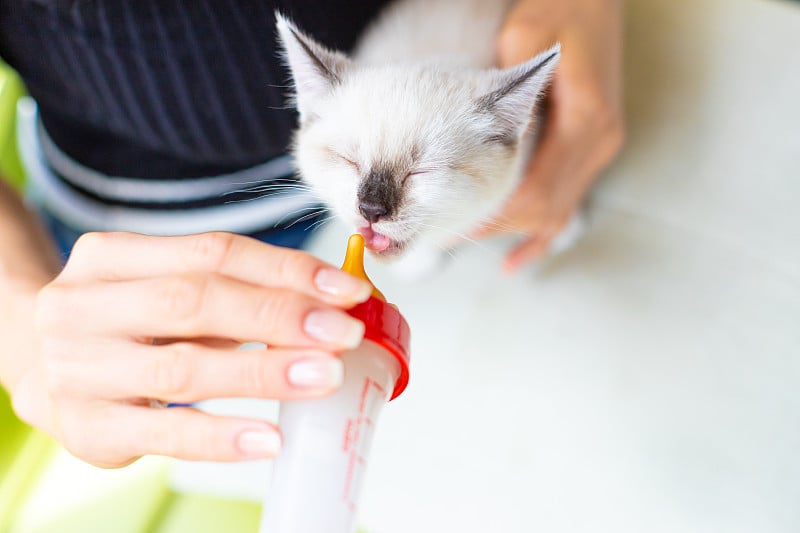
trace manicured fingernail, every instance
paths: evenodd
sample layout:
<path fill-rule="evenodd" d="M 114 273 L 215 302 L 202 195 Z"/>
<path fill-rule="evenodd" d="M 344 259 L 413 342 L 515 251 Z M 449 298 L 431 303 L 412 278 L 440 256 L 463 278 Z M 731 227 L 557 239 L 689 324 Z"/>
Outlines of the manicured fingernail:
<path fill-rule="evenodd" d="M 306 333 L 316 340 L 337 345 L 346 348 L 354 348 L 359 345 L 363 337 L 365 329 L 364 324 L 341 311 L 331 310 L 315 310 L 308 314 L 305 320 L 304 327 Z"/>
<path fill-rule="evenodd" d="M 326 357 L 324 358 L 310 358 L 297 360 L 289 366 L 287 373 L 287 378 L 290 384 L 297 387 L 312 388 L 334 388 L 338 387 L 342 384 L 344 372 L 342 362 L 338 357 Z"/>
<path fill-rule="evenodd" d="M 272 457 L 278 454 L 282 444 L 280 434 L 274 431 L 264 430 L 247 430 L 239 435 L 237 442 L 239 449 L 249 456 L 256 457 Z"/>
<path fill-rule="evenodd" d="M 320 291 L 333 295 L 347 297 L 359 302 L 367 300 L 372 292 L 372 287 L 364 280 L 355 277 L 340 270 L 332 268 L 325 268 L 318 271 L 314 279 L 315 284 Z"/>

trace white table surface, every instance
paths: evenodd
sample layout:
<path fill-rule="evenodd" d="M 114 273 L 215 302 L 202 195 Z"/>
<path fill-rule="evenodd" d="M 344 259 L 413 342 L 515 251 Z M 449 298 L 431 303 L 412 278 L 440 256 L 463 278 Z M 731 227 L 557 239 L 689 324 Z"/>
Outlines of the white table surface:
<path fill-rule="evenodd" d="M 374 263 L 369 270 L 379 287 L 403 309 L 413 329 L 412 382 L 405 394 L 384 411 L 374 445 L 362 508 L 362 523 L 375 533 L 530 533 L 795 533 L 800 530 L 800 64 L 800 4 L 758 0 L 636 0 L 628 5 L 626 68 L 629 139 L 626 151 L 592 194 L 589 234 L 572 250 L 509 279 L 498 274 L 504 242 L 466 247 L 444 273 L 422 284 L 403 285 Z M 314 240 L 313 252 L 333 262 L 340 262 L 347 231 L 333 224 Z M 262 480 L 233 480 L 231 492 L 259 493 Z M 213 479 L 219 471 L 206 464 L 195 477 Z M 183 471 L 182 483 L 203 483 Z M 40 488 L 38 513 L 48 491 Z M 50 475 L 50 488 L 58 484 L 58 475 Z"/>

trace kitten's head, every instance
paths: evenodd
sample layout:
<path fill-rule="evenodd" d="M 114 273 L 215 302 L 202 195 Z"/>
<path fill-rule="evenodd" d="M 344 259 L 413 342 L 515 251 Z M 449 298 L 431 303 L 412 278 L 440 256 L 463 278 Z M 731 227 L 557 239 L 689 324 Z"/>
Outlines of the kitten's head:
<path fill-rule="evenodd" d="M 359 65 L 341 53 L 327 49 L 278 16 L 278 28 L 295 84 L 295 100 L 300 116 L 300 126 L 295 139 L 295 156 L 301 176 L 336 213 L 365 236 L 368 247 L 379 257 L 395 257 L 422 240 L 442 245 L 492 215 L 514 190 L 525 156 L 523 139 L 530 126 L 536 104 L 560 55 L 558 45 L 525 63 L 509 69 L 481 71 L 440 61 L 390 65 Z"/>

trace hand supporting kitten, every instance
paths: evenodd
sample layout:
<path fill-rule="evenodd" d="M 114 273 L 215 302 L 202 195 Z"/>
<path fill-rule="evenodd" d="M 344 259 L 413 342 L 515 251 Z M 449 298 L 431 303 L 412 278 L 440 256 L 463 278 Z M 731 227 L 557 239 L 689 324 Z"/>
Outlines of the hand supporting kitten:
<path fill-rule="evenodd" d="M 486 225 L 475 234 L 480 237 L 503 231 L 520 231 L 526 237 L 505 257 L 504 270 L 511 272 L 548 251 L 554 238 L 559 234 L 579 208 L 585 195 L 602 170 L 614 159 L 623 145 L 624 133 L 622 106 L 621 57 L 622 53 L 621 2 L 617 0 L 570 0 L 559 2 L 544 0 L 520 0 L 506 18 L 498 38 L 497 47 L 499 67 L 507 67 L 525 61 L 553 42 L 562 42 L 563 56 L 555 74 L 549 98 L 550 108 L 534 157 L 527 168 L 522 182 L 502 211 L 495 219 L 498 225 Z"/>

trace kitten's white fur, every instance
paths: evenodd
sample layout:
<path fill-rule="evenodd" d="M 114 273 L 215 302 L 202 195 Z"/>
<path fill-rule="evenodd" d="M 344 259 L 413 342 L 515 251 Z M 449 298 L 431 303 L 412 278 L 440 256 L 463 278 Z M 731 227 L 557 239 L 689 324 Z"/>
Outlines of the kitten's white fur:
<path fill-rule="evenodd" d="M 429 255 L 450 245 L 497 212 L 513 192 L 531 153 L 535 136 L 535 108 L 561 53 L 558 45 L 519 66 L 503 70 L 494 69 L 496 34 L 513 0 L 398 0 L 364 33 L 352 58 L 326 49 L 278 15 L 278 29 L 294 79 L 301 125 L 295 138 L 295 156 L 301 176 L 342 219 L 358 228 L 367 222 L 359 212 L 359 187 L 376 165 L 389 170 L 395 186 L 402 192 L 402 201 L 394 214 L 371 225 L 374 231 L 390 238 L 394 246 L 379 256 L 425 255 L 414 263 L 430 268 L 437 263 Z"/>

